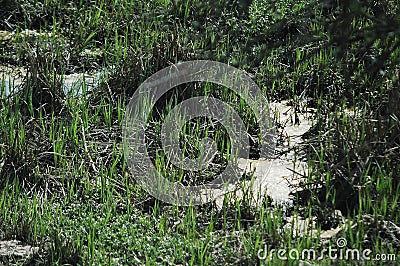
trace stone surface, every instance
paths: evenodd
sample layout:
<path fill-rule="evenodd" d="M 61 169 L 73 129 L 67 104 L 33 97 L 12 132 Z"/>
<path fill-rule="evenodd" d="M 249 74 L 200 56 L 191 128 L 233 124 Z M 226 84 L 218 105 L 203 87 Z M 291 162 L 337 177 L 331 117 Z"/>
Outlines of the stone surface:
<path fill-rule="evenodd" d="M 311 128 L 312 124 L 311 117 L 311 113 L 306 110 L 302 112 L 295 112 L 294 108 L 286 102 L 269 104 L 277 126 L 277 136 L 282 140 L 280 144 L 277 144 L 276 150 L 279 155 L 272 159 L 249 160 L 243 159 L 239 159 L 238 164 L 239 168 L 245 170 L 246 174 L 254 175 L 253 182 L 249 183 L 252 196 L 252 205 L 257 206 L 261 203 L 264 197 L 268 195 L 272 199 L 274 204 L 292 204 L 292 199 L 290 194 L 293 190 L 293 186 L 297 184 L 307 175 L 308 167 L 307 162 L 296 159 L 293 149 L 301 143 L 301 136 Z M 216 201 L 216 205 L 221 209 L 224 200 L 224 196 L 219 196 Z M 239 189 L 234 192 L 236 194 L 234 198 L 239 199 L 243 197 L 243 192 Z"/>
<path fill-rule="evenodd" d="M 316 222 L 316 217 L 306 218 L 301 217 L 296 215 L 287 217 L 285 226 L 283 228 L 284 231 L 290 231 L 294 238 L 306 236 L 309 237 L 318 238 L 322 240 L 328 240 L 334 237 L 340 232 L 345 229 L 347 225 L 346 220 L 338 209 L 337 211 L 336 209 L 335 214 L 340 219 L 340 223 L 336 228 L 332 228 L 327 230 L 318 230 Z"/>
<path fill-rule="evenodd" d="M 28 263 L 32 258 L 38 252 L 39 248 L 37 247 L 33 247 L 29 245 L 26 245 L 17 240 L 2 240 L 4 241 L 0 241 L 0 263 L 13 263 L 11 264 L 18 263 Z"/>
<path fill-rule="evenodd" d="M 0 31 L 0 46 L 4 46 L 9 44 L 12 40 L 13 36 L 14 38 L 14 33 L 7 31 Z"/>
<path fill-rule="evenodd" d="M 99 85 L 102 77 L 105 73 L 101 71 L 85 73 L 75 73 L 67 75 L 62 75 L 63 82 L 64 92 L 67 93 L 71 92 L 76 95 L 82 94 L 83 83 L 85 85 L 87 90 L 91 90 Z M 20 89 L 20 86 L 23 85 L 24 79 L 26 76 L 26 70 L 21 67 L 13 68 L 5 66 L 0 66 L 0 81 L 4 86 L 2 93 L 4 95 L 8 95 L 14 91 Z"/>

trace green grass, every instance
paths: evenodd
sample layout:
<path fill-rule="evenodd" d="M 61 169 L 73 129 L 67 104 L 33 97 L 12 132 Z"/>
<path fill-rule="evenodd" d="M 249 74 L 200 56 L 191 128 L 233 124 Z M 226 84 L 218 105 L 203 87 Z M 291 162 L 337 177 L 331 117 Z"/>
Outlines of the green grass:
<path fill-rule="evenodd" d="M 40 248 L 31 263 L 54 265 L 74 264 L 87 265 L 277 265 L 298 264 L 300 260 L 260 260 L 257 255 L 260 249 L 302 249 L 335 247 L 337 238 L 344 237 L 348 242 L 347 247 L 371 250 L 375 253 L 396 254 L 399 261 L 399 244 L 392 240 L 380 223 L 400 225 L 399 208 L 400 187 L 398 159 L 399 109 L 384 109 L 390 105 L 392 92 L 398 90 L 399 50 L 398 28 L 377 31 L 381 22 L 364 14 L 374 14 L 373 7 L 357 10 L 357 5 L 351 6 L 355 15 L 350 18 L 350 35 L 357 37 L 360 29 L 369 34 L 351 41 L 335 31 L 334 9 L 313 8 L 316 1 L 268 1 L 254 0 L 248 10 L 236 0 L 228 4 L 223 1 L 96 1 L 92 3 L 52 0 L 48 1 L 5 1 L 0 13 L 8 21 L 0 23 L 0 30 L 15 31 L 13 39 L 7 46 L 0 43 L 0 64 L 26 68 L 27 75 L 23 85 L 10 96 L 1 96 L 0 105 L 0 233 L 1 239 L 17 239 Z M 299 113 L 303 102 L 315 109 L 315 126 L 298 155 L 306 158 L 311 169 L 304 195 L 299 195 L 294 207 L 286 211 L 267 200 L 259 209 L 250 206 L 249 196 L 241 200 L 227 197 L 221 210 L 214 203 L 193 207 L 179 207 L 160 202 L 144 191 L 131 175 L 124 159 L 122 132 L 126 106 L 137 87 L 153 73 L 172 64 L 192 59 L 207 59 L 225 62 L 248 72 L 270 100 L 289 100 Z M 195 96 L 210 95 L 229 103 L 241 116 L 249 133 L 257 139 L 258 133 L 255 118 L 243 100 L 230 90 L 209 84 L 192 83 L 178 88 L 185 90 L 159 102 L 149 123 L 148 136 L 153 142 L 150 146 L 153 161 L 163 174 L 184 184 L 204 181 L 213 177 L 212 168 L 199 173 L 187 173 L 169 163 L 161 150 L 160 130 L 165 115 L 179 101 Z M 199 155 L 201 138 L 212 137 L 218 145 L 218 152 L 213 164 L 220 170 L 228 160 L 231 142 L 222 127 L 209 120 L 193 119 L 182 128 L 181 136 L 182 148 L 189 157 Z M 295 213 L 304 217 L 315 216 L 319 231 L 329 225 L 334 209 L 341 209 L 347 218 L 348 228 L 326 243 L 318 236 L 293 237 L 292 232 L 284 230 L 286 214 Z M 102 68 L 110 69 L 110 73 L 97 89 L 87 90 L 84 83 L 81 96 L 62 91 L 62 74 L 97 70 Z M 398 22 L 396 1 L 387 1 L 389 7 L 383 17 Z M 348 264 L 345 260 L 336 261 L 324 260 L 319 264 Z M 37 30 L 37 37 L 22 34 L 25 29 Z M 339 40 L 347 41 L 348 47 L 341 47 Z M 307 188 L 320 183 L 319 189 Z"/>

